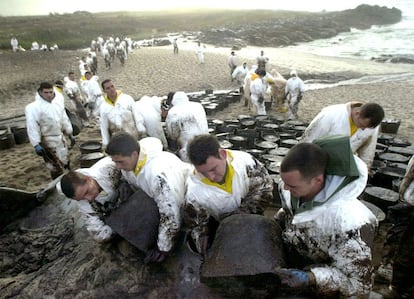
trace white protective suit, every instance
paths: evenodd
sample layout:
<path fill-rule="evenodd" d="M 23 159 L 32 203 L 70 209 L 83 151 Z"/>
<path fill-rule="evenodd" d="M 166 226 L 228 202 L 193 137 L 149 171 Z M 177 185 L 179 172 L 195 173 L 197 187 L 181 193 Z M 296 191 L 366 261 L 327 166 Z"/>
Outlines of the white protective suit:
<path fill-rule="evenodd" d="M 211 184 L 209 180 L 195 170 L 187 179 L 187 191 L 185 199 L 185 208 L 188 215 L 196 215 L 190 219 L 188 225 L 191 231 L 191 235 L 195 242 L 199 251 L 200 249 L 200 237 L 206 234 L 207 227 L 210 216 L 214 217 L 217 221 L 221 221 L 225 217 L 232 213 L 240 210 L 254 214 L 262 214 L 264 209 L 264 204 L 272 200 L 273 180 L 269 175 L 267 169 L 257 160 L 249 154 L 241 151 L 233 151 L 227 150 L 227 163 L 232 166 L 234 172 L 230 171 L 231 189 L 224 190 Z"/>
<path fill-rule="evenodd" d="M 237 66 L 232 73 L 232 78 L 237 81 L 240 86 L 243 86 L 248 70 L 247 65 L 245 68 L 242 63 L 242 65 Z"/>
<path fill-rule="evenodd" d="M 11 40 L 10 45 L 11 43 L 12 50 L 13 52 L 17 52 L 19 49 L 19 45 L 18 40 L 14 37 L 12 37 Z"/>
<path fill-rule="evenodd" d="M 185 186 L 186 180 L 191 169 L 190 165 L 181 161 L 178 157 L 171 153 L 162 151 L 162 145 L 159 139 L 151 137 L 147 137 L 139 141 L 141 148 L 136 171 L 126 171 L 122 170 L 122 175 L 127 182 L 131 185 L 140 188 L 149 196 L 153 198 L 158 207 L 160 215 L 160 220 L 157 244 L 160 251 L 168 252 L 172 249 L 174 239 L 179 231 L 181 226 L 181 212 L 184 201 L 184 197 L 186 188 Z"/>
<path fill-rule="evenodd" d="M 78 83 L 75 81 L 70 80 L 68 77 L 65 77 L 64 80 L 65 86 L 64 90 L 68 97 L 72 99 L 73 98 L 77 96 L 80 100 L 80 96 L 81 94 L 80 89 Z"/>
<path fill-rule="evenodd" d="M 25 107 L 25 111 L 27 131 L 30 142 L 33 146 L 40 144 L 49 148 L 64 165 L 68 165 L 68 150 L 65 138 L 63 134 L 70 136 L 73 132 L 71 123 L 64 109 L 63 109 L 58 105 L 47 101 L 42 98 L 39 93 L 36 92 L 35 101 L 29 104 Z M 56 171 L 51 163 L 46 163 L 47 168 L 52 171 Z"/>
<path fill-rule="evenodd" d="M 91 104 L 93 108 L 91 112 L 93 117 L 98 117 L 100 113 L 100 107 L 104 101 L 103 93 L 102 92 L 101 88 L 98 82 L 98 77 L 96 76 L 92 76 L 89 80 L 85 80 L 81 81 L 82 86 L 86 96 L 86 100 L 88 104 Z"/>
<path fill-rule="evenodd" d="M 145 129 L 142 118 L 137 111 L 136 105 L 134 99 L 129 95 L 119 92 L 115 103 L 112 103 L 106 96 L 100 108 L 100 122 L 102 139 L 102 143 L 105 148 L 108 143 L 110 138 L 114 133 L 122 131 L 127 132 L 138 139 L 145 134 Z"/>
<path fill-rule="evenodd" d="M 297 110 L 298 112 L 298 107 L 300 99 L 298 99 L 299 94 L 303 95 L 305 88 L 303 80 L 298 77 L 297 76 L 295 71 L 292 71 L 291 74 L 292 77 L 287 80 L 285 88 L 285 94 L 289 94 L 289 119 L 297 119 L 298 117 Z"/>
<path fill-rule="evenodd" d="M 314 274 L 316 281 L 316 291 L 320 296 L 340 294 L 343 298 L 366 298 L 371 289 L 372 284 L 371 277 L 372 272 L 371 261 L 371 248 L 362 240 L 360 228 L 367 225 L 373 229 L 377 226 L 377 219 L 366 206 L 356 198 L 364 191 L 368 176 L 366 164 L 354 155 L 359 175 L 357 179 L 349 183 L 335 193 L 336 188 L 343 182 L 344 177 L 332 175 L 326 175 L 324 189 L 317 194 L 314 200 L 315 204 L 312 208 L 292 215 L 292 201 L 289 191 L 285 190 L 283 180 L 279 185 L 282 202 L 282 208 L 289 216 L 283 236 L 285 242 L 297 250 L 299 254 L 311 260 L 310 271 Z"/>
<path fill-rule="evenodd" d="M 143 124 L 146 130 L 146 134 L 151 137 L 155 137 L 161 140 L 164 150 L 168 149 L 168 143 L 164 131 L 162 124 L 161 117 L 161 106 L 162 98 L 154 96 L 154 97 L 143 96 L 140 100 L 135 102 L 137 108 L 137 112 L 141 115 L 141 119 L 143 120 Z"/>
<path fill-rule="evenodd" d="M 350 126 L 351 106 L 352 102 L 349 103 L 333 105 L 323 108 L 315 118 L 314 118 L 306 129 L 301 138 L 303 142 L 311 142 L 316 139 L 326 136 L 337 135 L 345 135 L 350 136 L 351 147 L 354 154 L 356 154 L 365 162 L 369 170 L 371 166 L 375 155 L 375 151 L 379 129 L 379 125 L 375 128 L 358 129 L 351 137 L 350 134 L 351 130 Z"/>
<path fill-rule="evenodd" d="M 166 128 L 169 138 L 177 142 L 179 149 L 179 156 L 183 161 L 188 162 L 189 160 L 187 154 L 187 145 L 192 139 L 194 137 L 201 134 L 208 134 L 208 124 L 206 114 L 203 106 L 199 103 L 190 101 L 187 95 L 183 91 L 179 91 L 174 94 L 172 101 L 173 107 L 170 109 L 166 118 Z"/>
<path fill-rule="evenodd" d="M 250 87 L 250 95 L 252 104 L 254 107 L 256 111 L 257 115 L 266 115 L 266 110 L 264 100 L 266 95 L 267 89 L 267 85 L 264 78 L 260 77 L 258 77 L 251 82 Z M 260 102 L 258 101 L 260 97 L 264 101 Z"/>
<path fill-rule="evenodd" d="M 203 46 L 200 44 L 196 49 L 196 53 L 199 65 L 200 64 L 204 64 L 204 46 Z"/>
<path fill-rule="evenodd" d="M 414 205 L 414 156 L 412 156 L 409 161 L 405 175 L 400 185 L 400 191 L 401 199 L 412 205 Z"/>
<path fill-rule="evenodd" d="M 116 167 L 111 157 L 105 157 L 97 162 L 89 168 L 82 168 L 75 170 L 94 179 L 102 189 L 101 192 L 95 200 L 101 204 L 102 204 L 111 199 L 119 183 L 121 173 Z M 79 210 L 85 223 L 87 230 L 95 241 L 100 242 L 104 242 L 110 240 L 113 234 L 112 228 L 105 224 L 103 220 L 99 217 L 89 201 L 82 200 L 77 202 L 79 207 Z"/>

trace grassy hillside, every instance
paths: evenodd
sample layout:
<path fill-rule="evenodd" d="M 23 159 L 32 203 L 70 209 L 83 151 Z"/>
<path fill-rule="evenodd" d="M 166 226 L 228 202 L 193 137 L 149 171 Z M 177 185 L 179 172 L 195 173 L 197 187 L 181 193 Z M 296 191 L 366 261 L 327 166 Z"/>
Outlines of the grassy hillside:
<path fill-rule="evenodd" d="M 88 46 L 91 40 L 99 35 L 108 36 L 128 36 L 134 39 L 142 39 L 160 35 L 170 32 L 187 31 L 196 31 L 232 25 L 240 25 L 260 21 L 271 21 L 287 19 L 311 13 L 284 11 L 258 10 L 251 11 L 241 10 L 236 11 L 224 10 L 207 10 L 183 10 L 167 12 L 123 12 L 101 13 L 76 12 L 72 14 L 51 14 L 47 16 L 0 17 L 0 49 L 10 49 L 10 40 L 13 35 L 17 37 L 21 46 L 30 50 L 31 43 L 36 40 L 39 44 L 46 43 L 47 45 L 58 44 L 61 49 L 76 49 Z"/>

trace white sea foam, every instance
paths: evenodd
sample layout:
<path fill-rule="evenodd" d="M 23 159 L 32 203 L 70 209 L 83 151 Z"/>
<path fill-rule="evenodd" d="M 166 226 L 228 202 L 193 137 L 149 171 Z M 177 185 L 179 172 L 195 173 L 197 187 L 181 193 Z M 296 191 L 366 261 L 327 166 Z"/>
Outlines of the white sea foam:
<path fill-rule="evenodd" d="M 349 32 L 342 33 L 334 37 L 327 39 L 322 39 L 296 45 L 289 48 L 305 52 L 326 56 L 351 57 L 369 60 L 383 55 L 402 56 L 410 57 L 414 59 L 414 1 L 410 0 L 401 0 L 396 2 L 396 7 L 402 10 L 402 21 L 396 24 L 380 26 L 373 26 L 367 30 L 359 30 L 351 27 Z"/>

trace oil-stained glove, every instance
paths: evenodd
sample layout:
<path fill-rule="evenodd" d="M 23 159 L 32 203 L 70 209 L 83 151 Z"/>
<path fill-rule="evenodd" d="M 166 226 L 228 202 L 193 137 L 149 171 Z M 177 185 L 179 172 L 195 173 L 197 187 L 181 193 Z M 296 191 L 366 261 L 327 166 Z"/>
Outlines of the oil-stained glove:
<path fill-rule="evenodd" d="M 312 273 L 296 269 L 290 269 L 278 268 L 280 269 L 275 269 L 274 272 L 279 278 L 282 286 L 288 287 L 292 289 L 298 290 L 302 290 L 305 289 L 310 286 L 314 283 L 314 277 Z"/>
<path fill-rule="evenodd" d="M 119 197 L 119 201 L 122 202 L 126 201 L 134 192 L 134 191 L 132 188 L 129 184 L 129 183 L 123 180 L 121 180 L 119 184 L 118 191 Z"/>
<path fill-rule="evenodd" d="M 39 144 L 34 147 L 36 154 L 40 156 L 44 156 L 45 152 L 44 148 L 40 145 Z"/>
<path fill-rule="evenodd" d="M 155 249 L 148 251 L 146 256 L 144 260 L 145 265 L 146 264 L 155 262 L 159 263 L 164 261 L 168 256 L 168 252 L 162 251 L 161 252 L 158 248 L 156 249 Z"/>
<path fill-rule="evenodd" d="M 75 137 L 72 135 L 70 135 L 69 138 L 71 142 L 70 145 L 72 147 L 75 145 L 76 141 Z"/>
<path fill-rule="evenodd" d="M 261 105 L 264 101 L 265 100 L 263 96 L 259 96 L 258 101 Z"/>

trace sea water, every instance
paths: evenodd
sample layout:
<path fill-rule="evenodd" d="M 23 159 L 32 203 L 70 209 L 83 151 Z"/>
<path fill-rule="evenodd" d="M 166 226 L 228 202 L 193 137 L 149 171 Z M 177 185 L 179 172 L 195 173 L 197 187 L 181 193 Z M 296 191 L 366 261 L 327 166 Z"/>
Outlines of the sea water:
<path fill-rule="evenodd" d="M 310 42 L 304 43 L 289 47 L 297 50 L 326 56 L 347 57 L 358 58 L 368 60 L 384 55 L 401 56 L 409 57 L 414 59 L 414 0 L 401 0 L 396 2 L 394 6 L 402 11 L 402 20 L 398 23 L 390 25 L 374 26 L 366 30 L 359 30 L 351 27 L 349 32 L 342 33 L 334 37 L 327 39 L 321 39 Z"/>
<path fill-rule="evenodd" d="M 390 55 L 394 57 L 406 57 L 414 59 L 414 0 L 398 0 L 393 2 L 395 7 L 402 11 L 402 20 L 398 23 L 390 25 L 373 26 L 369 29 L 365 30 L 359 30 L 352 27 L 349 31 L 328 39 L 322 39 L 287 47 L 296 50 L 325 56 L 346 57 L 368 60 L 381 57 L 383 55 Z M 401 74 L 378 75 L 366 76 L 359 78 L 343 81 L 333 84 L 307 83 L 306 90 L 331 87 L 341 85 L 364 84 L 382 82 L 412 80 L 414 79 L 414 63 L 412 72 Z"/>

